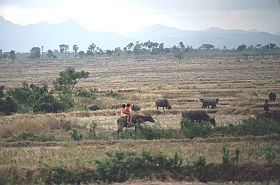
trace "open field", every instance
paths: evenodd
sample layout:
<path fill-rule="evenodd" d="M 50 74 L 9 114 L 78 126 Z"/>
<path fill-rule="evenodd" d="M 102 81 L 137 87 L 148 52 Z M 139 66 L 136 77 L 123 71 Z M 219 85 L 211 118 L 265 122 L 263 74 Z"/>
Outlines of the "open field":
<path fill-rule="evenodd" d="M 262 111 L 262 104 L 271 90 L 280 96 L 280 60 L 279 53 L 268 53 L 261 55 L 251 54 L 242 54 L 234 52 L 214 52 L 212 53 L 188 53 L 181 62 L 170 56 L 135 56 L 106 58 L 106 57 L 72 61 L 18 61 L 14 63 L 0 62 L 0 84 L 9 87 L 15 87 L 20 85 L 23 80 L 29 83 L 50 83 L 67 67 L 74 67 L 78 70 L 84 70 L 90 72 L 90 77 L 79 82 L 77 86 L 88 89 L 97 88 L 97 98 L 76 98 L 75 100 L 79 105 L 71 112 L 52 114 L 18 114 L 10 116 L 0 117 L 0 168 L 12 165 L 29 168 L 36 166 L 50 166 L 54 167 L 60 165 L 71 168 L 76 166 L 95 167 L 94 161 L 104 159 L 107 152 L 126 151 L 133 151 L 140 154 L 143 149 L 156 153 L 160 151 L 171 157 L 176 152 L 181 153 L 185 165 L 191 163 L 201 155 L 205 156 L 208 163 L 222 163 L 221 148 L 225 143 L 231 152 L 236 149 L 240 150 L 240 164 L 252 163 L 257 164 L 266 164 L 265 151 L 270 150 L 277 152 L 274 163 L 280 164 L 280 142 L 279 135 L 258 136 L 199 138 L 192 139 L 134 140 L 119 139 L 116 135 L 117 126 L 116 121 L 119 116 L 119 110 L 111 109 L 112 105 L 123 103 L 135 103 L 141 105 L 142 109 L 139 113 L 152 115 L 156 123 L 146 124 L 150 128 L 179 130 L 181 118 L 180 111 L 202 109 L 199 98 L 220 98 L 216 109 L 206 109 L 209 114 L 215 117 L 218 126 L 236 125 Z M 68 132 L 63 127 L 63 123 L 68 123 L 84 135 L 81 141 L 73 141 Z M 155 110 L 154 101 L 158 98 L 167 98 L 172 104 L 172 110 Z M 19 139 L 22 134 L 27 132 L 37 136 L 47 136 L 54 139 L 50 141 L 27 141 Z M 93 138 L 88 132 L 93 121 L 97 124 L 96 131 L 100 138 Z M 103 109 L 96 111 L 87 111 L 84 107 L 89 104 L 97 104 Z M 111 89 L 119 93 L 121 97 L 116 98 L 104 96 L 104 93 Z M 278 96 L 276 102 L 270 103 L 273 110 L 280 109 Z M 127 132 L 134 132 L 131 128 Z"/>

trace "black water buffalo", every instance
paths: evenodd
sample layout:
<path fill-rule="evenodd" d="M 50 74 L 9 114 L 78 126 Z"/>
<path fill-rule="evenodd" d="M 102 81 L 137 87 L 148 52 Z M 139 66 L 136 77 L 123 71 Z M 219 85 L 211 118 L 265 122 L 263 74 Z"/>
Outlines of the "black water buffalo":
<path fill-rule="evenodd" d="M 100 107 L 99 106 L 95 104 L 90 104 L 92 105 L 88 105 L 87 108 L 89 110 L 95 111 L 100 109 Z"/>
<path fill-rule="evenodd" d="M 132 104 L 131 106 L 131 110 L 135 112 L 140 111 L 141 110 L 141 106 L 136 104 Z"/>
<path fill-rule="evenodd" d="M 155 122 L 153 118 L 149 115 L 145 115 L 133 114 L 131 120 L 132 124 L 128 124 L 127 121 L 127 117 L 122 117 L 118 118 L 117 122 L 118 126 L 117 134 L 118 133 L 120 133 L 123 129 L 125 127 L 135 127 L 135 131 L 139 128 L 140 124 L 147 121 L 150 122 Z"/>
<path fill-rule="evenodd" d="M 167 99 L 158 99 L 155 101 L 155 105 L 158 110 L 159 107 L 163 107 L 163 109 L 166 108 L 167 109 L 171 109 L 171 105 L 169 103 Z"/>
<path fill-rule="evenodd" d="M 192 121 L 209 121 L 214 127 L 216 124 L 215 119 L 210 117 L 205 111 L 197 110 L 193 111 L 184 111 L 180 114 L 182 114 L 182 118 L 185 119 L 190 119 Z"/>
<path fill-rule="evenodd" d="M 272 92 L 270 92 L 268 96 L 270 101 L 273 102 L 275 102 L 276 98 L 276 94 Z"/>
<path fill-rule="evenodd" d="M 219 98 L 215 99 L 200 99 L 200 100 L 202 103 L 202 108 L 209 108 L 211 106 L 212 109 L 216 108 L 217 105 L 219 101 Z"/>

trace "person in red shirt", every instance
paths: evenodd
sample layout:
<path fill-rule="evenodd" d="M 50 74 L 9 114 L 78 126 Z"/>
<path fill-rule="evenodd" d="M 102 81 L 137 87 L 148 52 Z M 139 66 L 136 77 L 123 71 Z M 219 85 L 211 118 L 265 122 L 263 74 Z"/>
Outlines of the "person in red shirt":
<path fill-rule="evenodd" d="M 131 123 L 132 116 L 132 112 L 130 104 L 124 105 L 126 104 L 122 104 L 121 113 L 121 117 L 127 117 L 127 123 Z"/>

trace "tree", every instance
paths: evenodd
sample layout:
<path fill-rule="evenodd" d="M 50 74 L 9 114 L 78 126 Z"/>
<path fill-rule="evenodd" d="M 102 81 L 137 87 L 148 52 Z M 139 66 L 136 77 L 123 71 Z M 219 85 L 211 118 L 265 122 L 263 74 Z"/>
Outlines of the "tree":
<path fill-rule="evenodd" d="M 67 68 L 66 70 L 59 73 L 59 77 L 53 82 L 54 88 L 59 91 L 61 91 L 64 93 L 66 93 L 71 94 L 75 85 L 83 78 L 88 78 L 89 74 L 90 73 L 86 72 L 83 70 L 79 72 L 74 69 L 76 68 Z"/>
<path fill-rule="evenodd" d="M 268 44 L 262 47 L 265 49 L 268 50 L 274 50 L 278 48 L 276 45 L 277 44 L 271 43 L 269 44 Z"/>
<path fill-rule="evenodd" d="M 215 48 L 214 45 L 208 44 L 204 44 L 200 46 L 199 49 L 201 49 L 204 50 L 202 49 L 210 50 Z"/>
<path fill-rule="evenodd" d="M 47 57 L 51 59 L 56 58 L 55 54 L 54 56 L 54 51 L 53 51 L 49 49 L 47 52 Z"/>
<path fill-rule="evenodd" d="M 14 50 L 11 50 L 9 53 L 9 58 L 14 62 L 16 58 L 16 55 Z"/>
<path fill-rule="evenodd" d="M 44 53 L 43 52 L 44 46 L 41 46 L 41 57 L 43 60 L 43 55 Z"/>
<path fill-rule="evenodd" d="M 38 47 L 33 47 L 30 51 L 30 58 L 35 59 L 42 57 L 41 56 L 41 49 Z"/>
<path fill-rule="evenodd" d="M 93 42 L 91 45 L 89 45 L 87 53 L 88 56 L 93 56 L 95 48 L 96 48 L 96 46 Z"/>
<path fill-rule="evenodd" d="M 64 44 L 60 44 L 62 45 L 59 45 L 60 51 L 62 53 L 67 52 L 68 48 L 69 50 L 69 45 Z"/>
<path fill-rule="evenodd" d="M 132 42 L 127 45 L 127 49 L 130 53 L 131 52 L 134 45 Z"/>
<path fill-rule="evenodd" d="M 83 58 L 83 57 L 85 53 L 84 51 L 80 51 L 78 52 L 79 58 Z"/>
<path fill-rule="evenodd" d="M 248 47 L 244 44 L 243 44 L 239 46 L 238 46 L 236 50 L 239 51 L 243 51 Z"/>
<path fill-rule="evenodd" d="M 75 59 L 77 55 L 77 50 L 80 48 L 76 45 L 73 45 L 73 49 L 75 53 Z"/>
<path fill-rule="evenodd" d="M 182 41 L 180 42 L 179 43 L 180 48 L 184 50 L 185 48 L 185 46 L 183 42 Z"/>

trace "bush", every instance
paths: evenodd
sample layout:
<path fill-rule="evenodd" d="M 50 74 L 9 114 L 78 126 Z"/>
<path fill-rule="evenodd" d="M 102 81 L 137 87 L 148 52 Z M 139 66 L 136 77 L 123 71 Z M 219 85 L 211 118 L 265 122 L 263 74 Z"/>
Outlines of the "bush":
<path fill-rule="evenodd" d="M 82 87 L 79 87 L 76 91 L 76 95 L 80 97 L 84 97 L 89 98 L 93 96 L 94 94 L 92 90 L 90 91 L 87 90 Z"/>
<path fill-rule="evenodd" d="M 97 168 L 96 169 L 96 175 L 97 179 L 106 182 L 122 182 L 127 180 L 130 178 L 151 178 L 154 176 L 157 178 L 164 178 L 164 171 L 168 171 L 172 172 L 178 170 L 182 167 L 182 159 L 180 155 L 176 152 L 173 158 L 167 158 L 167 156 L 160 152 L 155 154 L 154 155 L 147 151 L 143 150 L 141 156 L 137 156 L 135 153 L 126 153 L 119 151 L 114 154 L 106 154 L 110 158 L 102 162 L 103 161 L 96 161 Z"/>
<path fill-rule="evenodd" d="M 52 169 L 50 177 L 51 181 L 55 183 L 56 184 L 60 184 L 69 182 L 72 176 L 71 173 L 62 167 L 57 167 L 53 169 Z"/>
<path fill-rule="evenodd" d="M 0 99 L 0 113 L 3 113 L 5 115 L 10 115 L 14 113 L 18 112 L 19 108 L 18 105 L 15 100 L 10 97 L 5 98 L 7 99 Z"/>
<path fill-rule="evenodd" d="M 63 123 L 63 129 L 67 131 L 71 130 L 72 128 L 71 124 L 69 123 L 71 122 L 65 122 L 67 123 Z"/>
<path fill-rule="evenodd" d="M 74 141 L 79 141 L 83 138 L 83 134 L 82 133 L 78 133 L 76 129 L 72 129 L 72 131 L 70 133 L 71 136 Z"/>
<path fill-rule="evenodd" d="M 121 94 L 116 91 L 113 91 L 112 89 L 108 91 L 105 93 L 105 96 L 114 98 L 119 99 L 123 98 L 122 97 Z"/>
<path fill-rule="evenodd" d="M 16 137 L 15 140 L 20 141 L 35 141 L 40 142 L 55 141 L 57 140 L 54 135 L 34 135 L 33 133 L 27 132 L 23 132 L 23 133 Z"/>
<path fill-rule="evenodd" d="M 241 136 L 248 135 L 263 135 L 275 133 L 280 133 L 280 126 L 279 122 L 273 120 L 269 120 L 259 117 L 255 118 L 251 118 L 247 120 L 245 120 L 241 123 L 237 125 L 232 125 L 224 127 L 216 127 L 214 131 L 215 131 L 216 134 L 223 135 Z"/>
<path fill-rule="evenodd" d="M 201 137 L 205 137 L 211 134 L 211 124 L 208 122 L 192 122 L 191 120 L 187 119 L 183 119 L 181 122 L 181 131 L 184 136 L 188 138 Z"/>

